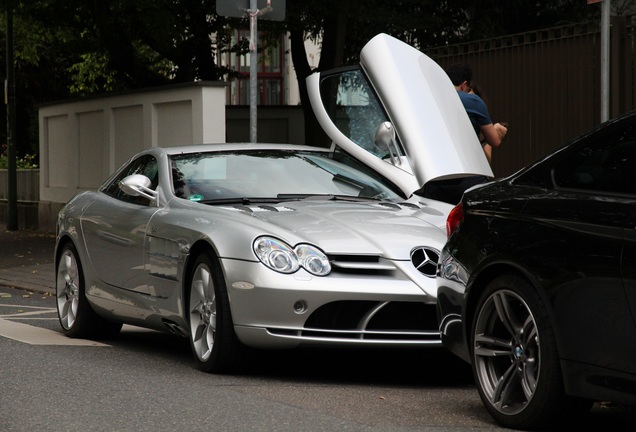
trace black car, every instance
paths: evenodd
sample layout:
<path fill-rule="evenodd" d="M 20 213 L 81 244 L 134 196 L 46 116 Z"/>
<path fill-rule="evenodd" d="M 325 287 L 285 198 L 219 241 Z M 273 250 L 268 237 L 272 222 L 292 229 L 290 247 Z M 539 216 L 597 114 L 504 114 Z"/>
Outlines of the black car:
<path fill-rule="evenodd" d="M 575 418 L 589 409 L 593 401 L 610 401 L 636 406 L 636 111 L 606 123 L 510 177 L 467 191 L 462 200 L 451 212 L 447 221 L 448 241 L 443 249 L 438 270 L 438 315 L 444 346 L 471 364 L 479 393 L 488 411 L 503 426 L 524 429 L 544 428 Z"/>

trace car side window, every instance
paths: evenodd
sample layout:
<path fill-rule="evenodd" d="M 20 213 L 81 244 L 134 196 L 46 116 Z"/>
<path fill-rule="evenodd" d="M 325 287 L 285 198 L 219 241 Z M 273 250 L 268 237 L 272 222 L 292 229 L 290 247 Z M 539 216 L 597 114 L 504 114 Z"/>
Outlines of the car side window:
<path fill-rule="evenodd" d="M 375 145 L 375 134 L 378 127 L 384 122 L 389 120 L 376 94 L 360 69 L 350 69 L 336 74 L 328 75 L 321 79 L 320 88 L 321 97 L 326 110 L 334 125 L 348 138 L 362 148 L 378 157 L 386 157 L 387 149 L 378 149 Z M 404 154 L 400 147 L 399 151 Z"/>
<path fill-rule="evenodd" d="M 129 175 L 137 174 L 141 174 L 147 177 L 151 180 L 151 189 L 155 190 L 158 184 L 158 166 L 157 161 L 153 156 L 145 155 L 134 160 L 115 177 L 111 181 L 107 187 L 103 189 L 103 192 L 119 200 L 134 204 L 146 206 L 150 205 L 150 201 L 146 198 L 139 196 L 130 196 L 123 192 L 119 187 L 119 182 Z"/>
<path fill-rule="evenodd" d="M 556 164 L 553 170 L 553 180 L 557 188 L 596 192 L 636 195 L 636 127 L 624 122 L 622 127 L 602 136 L 592 136 L 573 153 Z"/>

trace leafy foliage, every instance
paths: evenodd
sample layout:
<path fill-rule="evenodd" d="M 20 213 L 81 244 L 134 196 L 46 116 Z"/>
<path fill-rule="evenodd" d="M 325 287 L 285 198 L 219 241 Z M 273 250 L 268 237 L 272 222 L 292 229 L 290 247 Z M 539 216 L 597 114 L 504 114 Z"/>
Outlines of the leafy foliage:
<path fill-rule="evenodd" d="M 567 21 L 581 21 L 597 13 L 599 8 L 590 8 L 581 0 L 535 0 L 531 2 L 520 0 L 397 0 L 390 1 L 381 0 L 287 0 L 287 20 L 281 24 L 269 24 L 271 28 L 288 31 L 290 35 L 294 68 L 297 74 L 302 106 L 309 106 L 305 78 L 313 71 L 307 59 L 304 44 L 306 40 L 319 40 L 321 44 L 320 60 L 316 70 L 323 70 L 357 62 L 360 50 L 365 43 L 378 33 L 387 33 L 421 49 L 519 32 L 551 26 Z M 322 136 L 322 131 L 310 110 L 305 109 L 306 143 L 316 145 L 327 145 L 327 140 Z"/>
<path fill-rule="evenodd" d="M 31 169 L 38 168 L 37 161 L 37 155 L 29 154 L 22 158 L 16 158 L 16 169 Z M 0 155 L 0 169 L 7 169 L 8 165 L 8 160 L 6 155 Z"/>
<path fill-rule="evenodd" d="M 227 51 L 245 53 L 248 48 L 245 41 L 231 41 L 232 28 L 247 27 L 247 20 L 217 16 L 215 0 L 0 0 L 0 60 L 5 60 L 6 10 L 11 5 L 14 11 L 14 37 L 18 131 L 17 146 L 19 154 L 36 153 L 38 144 L 37 104 L 70 97 L 199 80 L 218 80 L 233 76 L 233 71 L 220 62 L 216 55 Z M 291 33 L 292 55 L 305 107 L 304 78 L 311 72 L 304 46 L 305 40 L 321 41 L 319 70 L 356 62 L 360 48 L 378 32 L 388 33 L 422 49 L 429 47 L 525 31 L 588 18 L 598 13 L 598 8 L 590 7 L 582 0 L 416 0 L 286 0 L 286 18 L 285 22 L 259 21 L 259 29 Z M 629 0 L 613 0 L 616 7 L 629 8 Z M 314 135 L 311 124 L 307 133 L 308 139 Z M 306 121 L 312 122 L 311 113 L 306 113 Z M 0 116 L 5 114 L 4 104 L 0 109 Z"/>

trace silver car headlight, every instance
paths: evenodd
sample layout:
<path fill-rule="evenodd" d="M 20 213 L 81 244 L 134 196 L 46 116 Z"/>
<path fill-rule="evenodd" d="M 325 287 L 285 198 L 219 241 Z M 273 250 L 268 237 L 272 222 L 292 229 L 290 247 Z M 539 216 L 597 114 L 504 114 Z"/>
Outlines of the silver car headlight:
<path fill-rule="evenodd" d="M 253 246 L 254 251 L 259 260 L 268 267 L 276 271 L 287 274 L 296 272 L 301 266 L 310 273 L 319 276 L 325 276 L 332 270 L 327 256 L 319 249 L 311 245 L 305 244 L 298 245 L 294 249 L 283 241 L 270 237 L 259 237 L 254 241 Z"/>
<path fill-rule="evenodd" d="M 294 250 L 301 266 L 314 275 L 321 276 L 327 275 L 332 270 L 327 256 L 320 250 L 313 246 L 305 244 L 297 245 Z"/>

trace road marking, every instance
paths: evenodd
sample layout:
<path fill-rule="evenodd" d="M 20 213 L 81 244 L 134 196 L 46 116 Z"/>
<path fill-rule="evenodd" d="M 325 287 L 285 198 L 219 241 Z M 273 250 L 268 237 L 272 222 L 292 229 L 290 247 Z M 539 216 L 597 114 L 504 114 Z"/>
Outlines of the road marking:
<path fill-rule="evenodd" d="M 76 339 L 67 337 L 61 333 L 51 330 L 37 327 L 0 318 L 0 335 L 7 338 L 32 345 L 79 346 L 109 347 L 110 345 L 94 341 L 81 339 Z"/>
<path fill-rule="evenodd" d="M 56 314 L 57 310 L 53 308 L 42 308 L 42 310 L 28 312 L 20 311 L 10 314 L 0 315 L 0 318 L 6 318 L 19 319 L 23 317 L 27 317 L 37 315 L 49 314 L 53 313 Z M 32 308 L 31 306 L 27 308 Z"/>
<path fill-rule="evenodd" d="M 0 304 L 0 307 L 8 307 L 19 308 L 34 309 L 38 309 L 46 311 L 56 311 L 56 309 L 54 308 L 38 306 L 28 306 L 24 305 L 8 304 Z"/>

